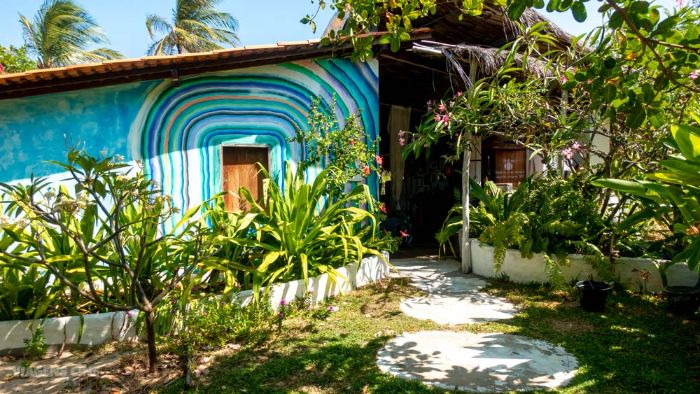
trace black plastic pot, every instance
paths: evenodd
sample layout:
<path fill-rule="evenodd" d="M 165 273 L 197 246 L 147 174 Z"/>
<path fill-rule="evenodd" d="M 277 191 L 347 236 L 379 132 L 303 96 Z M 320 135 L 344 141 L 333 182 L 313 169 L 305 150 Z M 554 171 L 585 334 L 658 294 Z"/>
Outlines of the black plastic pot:
<path fill-rule="evenodd" d="M 582 308 L 587 311 L 596 312 L 601 312 L 605 310 L 606 301 L 611 288 L 607 283 L 589 280 L 585 281 L 580 281 L 575 284 L 580 293 L 580 303 Z"/>
<path fill-rule="evenodd" d="M 681 315 L 691 315 L 695 313 L 700 306 L 700 287 L 672 286 L 668 286 L 663 289 L 663 292 L 667 300 L 667 309 L 673 313 Z"/>

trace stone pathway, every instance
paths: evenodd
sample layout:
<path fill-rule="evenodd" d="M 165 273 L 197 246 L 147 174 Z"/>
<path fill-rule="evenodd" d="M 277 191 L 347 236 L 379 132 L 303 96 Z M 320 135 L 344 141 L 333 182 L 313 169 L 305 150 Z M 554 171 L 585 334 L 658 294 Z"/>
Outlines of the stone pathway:
<path fill-rule="evenodd" d="M 502 333 L 475 334 L 466 332 L 442 331 L 425 331 L 414 333 L 405 333 L 389 341 L 378 353 L 377 364 L 382 371 L 404 379 L 417 380 L 443 389 L 482 392 L 521 391 L 539 389 L 551 389 L 565 385 L 576 374 L 577 360 L 562 348 L 543 341 Z M 439 261 L 428 259 L 401 259 L 391 261 L 398 271 L 394 276 L 409 276 L 413 285 L 427 292 L 426 296 L 404 300 L 400 306 L 403 312 L 418 319 L 428 319 L 444 325 L 468 324 L 513 318 L 516 308 L 509 302 L 479 291 L 488 284 L 480 277 L 461 274 L 459 262 L 453 261 Z"/>
<path fill-rule="evenodd" d="M 407 276 L 411 278 L 413 285 L 427 292 L 428 296 L 411 298 L 401 302 L 400 309 L 409 316 L 424 320 L 432 320 L 439 324 L 451 325 L 468 324 L 512 318 L 516 312 L 516 308 L 510 303 L 499 298 L 478 291 L 487 285 L 486 281 L 473 275 L 465 275 L 460 272 L 460 266 L 458 262 L 451 260 L 436 261 L 432 260 L 402 259 L 391 261 L 399 272 L 393 275 Z"/>

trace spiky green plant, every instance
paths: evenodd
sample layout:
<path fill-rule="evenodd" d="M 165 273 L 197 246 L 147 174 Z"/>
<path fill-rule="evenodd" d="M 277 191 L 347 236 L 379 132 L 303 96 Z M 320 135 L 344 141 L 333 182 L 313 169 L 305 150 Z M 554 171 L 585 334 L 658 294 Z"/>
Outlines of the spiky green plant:
<path fill-rule="evenodd" d="M 352 262 L 359 263 L 365 255 L 381 255 L 380 251 L 370 246 L 381 244 L 377 235 L 377 220 L 371 212 L 375 211 L 373 199 L 366 185 L 359 185 L 349 193 L 332 200 L 328 196 L 329 169 L 318 174 L 313 183 L 306 183 L 303 170 L 292 171 L 288 162 L 285 173 L 284 187 L 280 187 L 263 167 L 265 196 L 257 202 L 246 189 L 241 189 L 240 194 L 244 196 L 256 217 L 253 238 L 230 239 L 235 243 L 253 248 L 261 252 L 253 273 L 253 285 L 256 293 L 264 286 L 280 280 L 301 279 L 308 283 L 309 277 L 327 272 L 333 280 L 342 279 L 334 269 Z M 359 204 L 366 204 L 367 209 L 359 208 Z"/>

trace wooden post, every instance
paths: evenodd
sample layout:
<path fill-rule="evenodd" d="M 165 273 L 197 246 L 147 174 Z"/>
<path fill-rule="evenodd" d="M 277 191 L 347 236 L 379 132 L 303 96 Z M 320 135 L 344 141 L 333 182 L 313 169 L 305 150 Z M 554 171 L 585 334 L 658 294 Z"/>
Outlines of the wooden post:
<path fill-rule="evenodd" d="M 463 213 L 462 218 L 463 220 L 461 246 L 461 268 L 463 273 L 470 273 L 472 269 L 470 240 L 469 237 L 469 214 L 470 184 L 469 180 L 470 174 L 471 138 L 471 132 L 468 130 L 466 139 L 467 143 L 463 153 L 462 172 L 462 207 Z"/>
<path fill-rule="evenodd" d="M 472 270 L 471 247 L 469 235 L 470 225 L 469 209 L 470 203 L 470 164 L 471 154 L 472 134 L 470 129 L 466 133 L 466 144 L 463 152 L 462 173 L 462 207 L 463 213 L 462 217 L 463 221 L 461 244 L 461 269 L 463 273 L 470 273 Z M 474 84 L 476 79 L 477 61 L 473 58 L 470 62 L 469 77 L 471 86 L 469 88 Z"/>

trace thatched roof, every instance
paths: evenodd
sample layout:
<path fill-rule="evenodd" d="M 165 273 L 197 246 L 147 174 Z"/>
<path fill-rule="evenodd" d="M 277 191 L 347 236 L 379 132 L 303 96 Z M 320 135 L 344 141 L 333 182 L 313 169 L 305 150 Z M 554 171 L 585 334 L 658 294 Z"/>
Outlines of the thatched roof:
<path fill-rule="evenodd" d="M 458 61 L 463 64 L 475 64 L 477 67 L 477 75 L 481 76 L 494 74 L 500 68 L 504 65 L 509 52 L 498 48 L 475 45 L 456 45 L 440 43 L 432 41 L 418 41 L 413 43 L 413 51 L 425 54 L 429 56 L 431 53 L 437 56 L 446 56 L 450 60 Z M 551 72 L 546 66 L 545 62 L 538 59 L 531 58 L 525 63 L 525 68 L 527 72 L 540 78 L 551 76 Z M 523 67 L 523 55 L 516 55 L 514 60 L 517 67 Z"/>
<path fill-rule="evenodd" d="M 426 98 L 440 97 L 446 91 L 462 90 L 473 82 L 469 80 L 469 74 L 475 74 L 477 79 L 493 74 L 503 65 L 509 52 L 500 48 L 520 35 L 519 25 L 509 20 L 503 9 L 488 4 L 480 16 L 464 16 L 460 22 L 460 12 L 453 2 L 442 2 L 435 15 L 415 21 L 414 28 L 430 28 L 430 39 L 423 39 L 416 37 L 398 53 L 393 53 L 386 48 L 379 51 L 380 69 L 380 96 L 384 102 L 420 108 L 424 105 Z M 520 18 L 520 24 L 528 27 L 543 22 L 549 24 L 545 29 L 556 41 L 555 47 L 562 49 L 570 45 L 572 37 L 537 12 L 527 9 Z M 546 64 L 541 60 L 529 58 L 525 66 L 525 71 L 540 78 L 551 76 Z M 516 65 L 523 66 L 523 55 L 515 57 Z M 330 26 L 339 26 L 337 19 Z M 472 72 L 471 65 L 477 66 Z"/>

